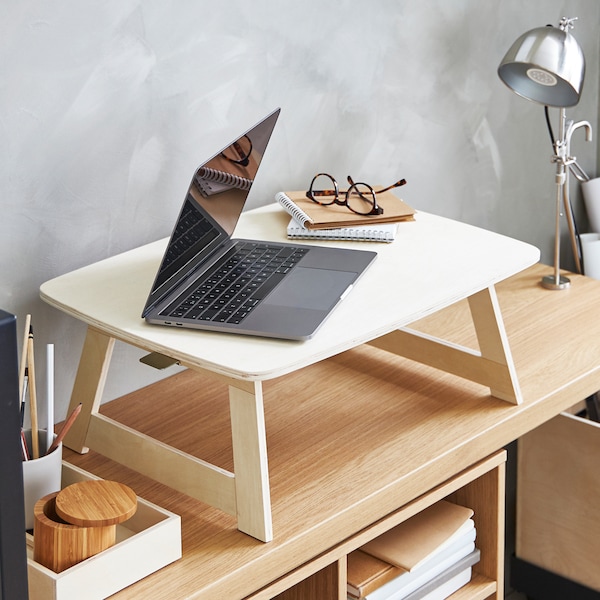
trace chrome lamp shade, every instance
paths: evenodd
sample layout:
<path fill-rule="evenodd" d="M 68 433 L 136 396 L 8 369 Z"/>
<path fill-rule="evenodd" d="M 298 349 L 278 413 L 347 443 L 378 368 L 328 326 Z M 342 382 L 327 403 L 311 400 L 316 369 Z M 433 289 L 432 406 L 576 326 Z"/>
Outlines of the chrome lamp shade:
<path fill-rule="evenodd" d="M 531 30 L 519 37 L 507 52 L 498 69 L 499 76 L 505 84 L 520 96 L 547 106 L 558 107 L 569 107 L 577 104 L 582 90 L 585 72 L 585 60 L 583 52 L 573 35 L 561 27 L 546 26 Z"/>

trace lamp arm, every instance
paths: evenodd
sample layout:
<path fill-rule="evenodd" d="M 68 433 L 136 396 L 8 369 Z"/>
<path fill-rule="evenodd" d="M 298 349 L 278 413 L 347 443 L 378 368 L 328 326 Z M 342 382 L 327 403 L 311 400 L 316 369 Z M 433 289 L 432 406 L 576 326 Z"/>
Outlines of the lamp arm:
<path fill-rule="evenodd" d="M 551 160 L 557 164 L 556 181 L 558 190 L 557 195 L 562 197 L 563 210 L 567 221 L 576 269 L 578 273 L 583 273 L 580 247 L 578 240 L 578 236 L 570 200 L 569 177 L 569 172 L 573 172 L 579 181 L 587 181 L 589 178 L 577 163 L 575 157 L 571 156 L 570 149 L 571 139 L 574 132 L 581 127 L 586 128 L 586 141 L 592 141 L 592 129 L 590 123 L 586 121 L 580 121 L 576 123 L 572 121 L 566 121 L 564 108 L 560 116 L 560 127 L 561 139 L 554 141 L 555 154 Z M 555 251 L 555 267 L 557 268 L 559 246 L 556 242 Z M 555 271 L 555 278 L 558 283 L 558 271 Z M 559 235 L 559 227 L 557 222 L 557 235 Z M 558 201 L 557 197 L 557 210 L 559 210 Z"/>
<path fill-rule="evenodd" d="M 592 128 L 591 124 L 587 121 L 581 121 L 574 123 L 570 120 L 567 127 L 566 136 L 567 141 L 570 145 L 571 138 L 574 131 L 582 127 L 586 128 L 586 141 L 592 141 L 593 136 L 592 132 Z"/>
<path fill-rule="evenodd" d="M 577 162 L 575 157 L 570 157 L 570 151 L 571 137 L 576 130 L 582 127 L 586 129 L 586 141 L 592 141 L 593 136 L 591 124 L 587 121 L 580 121 L 576 123 L 570 121 L 567 126 L 566 136 L 565 136 L 567 144 L 567 154 L 569 157 L 569 167 L 571 171 L 580 182 L 584 182 L 589 180 L 589 177 Z"/>
<path fill-rule="evenodd" d="M 586 182 L 590 180 L 590 178 L 587 174 L 575 160 L 569 164 L 569 168 L 571 172 L 576 178 L 580 182 Z"/>

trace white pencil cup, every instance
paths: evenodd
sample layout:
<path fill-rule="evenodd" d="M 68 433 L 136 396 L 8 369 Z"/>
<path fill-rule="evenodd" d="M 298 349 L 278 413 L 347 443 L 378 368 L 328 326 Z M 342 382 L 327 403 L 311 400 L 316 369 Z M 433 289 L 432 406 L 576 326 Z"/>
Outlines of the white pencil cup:
<path fill-rule="evenodd" d="M 60 491 L 61 487 L 62 463 L 62 443 L 54 450 L 50 454 L 46 454 L 47 444 L 46 430 L 38 430 L 39 440 L 40 457 L 36 459 L 32 458 L 23 462 L 24 505 L 25 509 L 25 527 L 27 531 L 33 529 L 34 523 L 34 506 L 39 499 L 51 493 Z M 29 451 L 32 452 L 32 443 L 31 430 L 25 430 L 25 437 Z M 54 440 L 56 435 L 52 434 Z"/>
<path fill-rule="evenodd" d="M 596 178 L 581 183 L 581 188 L 588 217 L 591 231 L 594 232 L 600 232 L 600 178 Z"/>
<path fill-rule="evenodd" d="M 597 279 L 600 279 L 600 233 L 586 233 L 580 235 L 583 258 L 584 275 Z"/>

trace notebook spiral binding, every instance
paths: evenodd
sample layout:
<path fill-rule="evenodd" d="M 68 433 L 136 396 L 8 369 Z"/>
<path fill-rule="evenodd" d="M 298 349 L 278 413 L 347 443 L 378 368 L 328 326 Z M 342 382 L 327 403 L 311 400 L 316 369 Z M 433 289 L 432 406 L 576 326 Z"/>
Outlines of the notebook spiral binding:
<path fill-rule="evenodd" d="M 276 193 L 276 201 L 280 203 L 285 209 L 294 219 L 295 221 L 303 226 L 308 222 L 310 222 L 310 217 L 299 207 L 283 192 Z"/>
<path fill-rule="evenodd" d="M 199 171 L 197 179 L 198 184 L 202 187 L 202 180 L 226 186 L 238 188 L 244 190 L 249 190 L 252 184 L 252 180 L 230 173 L 206 167 L 202 167 Z"/>

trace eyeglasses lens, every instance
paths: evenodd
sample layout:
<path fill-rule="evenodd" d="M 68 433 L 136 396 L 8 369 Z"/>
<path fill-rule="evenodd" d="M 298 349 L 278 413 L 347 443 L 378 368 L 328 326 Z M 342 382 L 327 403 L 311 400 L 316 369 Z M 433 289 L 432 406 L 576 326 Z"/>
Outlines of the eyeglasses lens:
<path fill-rule="evenodd" d="M 319 174 L 314 177 L 310 187 L 310 192 L 312 195 L 312 199 L 318 203 L 324 205 L 328 205 L 333 204 L 338 196 L 336 182 L 332 177 L 326 174 Z"/>
<path fill-rule="evenodd" d="M 348 188 L 347 199 L 347 204 L 350 209 L 356 213 L 366 215 L 370 214 L 376 204 L 374 192 L 370 186 L 362 183 L 357 183 Z"/>

